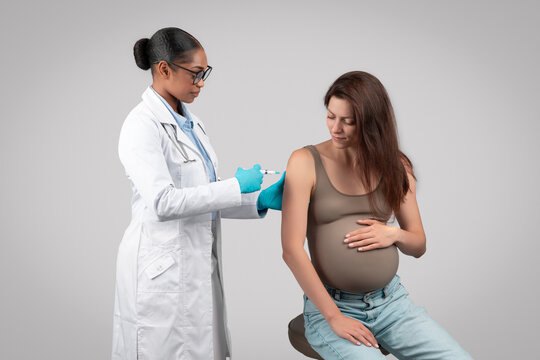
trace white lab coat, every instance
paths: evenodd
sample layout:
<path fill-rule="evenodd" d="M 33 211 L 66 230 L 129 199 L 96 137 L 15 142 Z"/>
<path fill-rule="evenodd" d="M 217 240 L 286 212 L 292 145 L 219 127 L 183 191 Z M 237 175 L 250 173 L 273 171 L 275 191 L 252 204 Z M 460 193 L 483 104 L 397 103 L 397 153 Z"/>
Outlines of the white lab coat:
<path fill-rule="evenodd" d="M 175 359 L 204 360 L 213 359 L 213 323 L 211 269 L 212 244 L 211 213 L 216 212 L 218 273 L 222 275 L 220 224 L 220 217 L 259 218 L 256 206 L 258 192 L 242 195 L 236 178 L 210 183 L 203 158 L 198 149 L 178 127 L 173 117 L 152 89 L 148 88 L 142 95 L 142 101 L 128 115 L 122 127 L 119 142 L 119 155 L 132 187 L 132 219 L 119 246 L 117 262 L 116 290 L 114 316 L 112 360 L 164 360 Z M 218 161 L 202 124 L 191 112 L 194 131 L 206 150 L 218 175 Z M 183 144 L 189 158 L 196 161 L 186 162 L 163 128 L 161 123 L 175 127 L 177 141 Z M 226 322 L 226 312 L 223 308 L 227 347 L 230 351 L 230 340 Z"/>

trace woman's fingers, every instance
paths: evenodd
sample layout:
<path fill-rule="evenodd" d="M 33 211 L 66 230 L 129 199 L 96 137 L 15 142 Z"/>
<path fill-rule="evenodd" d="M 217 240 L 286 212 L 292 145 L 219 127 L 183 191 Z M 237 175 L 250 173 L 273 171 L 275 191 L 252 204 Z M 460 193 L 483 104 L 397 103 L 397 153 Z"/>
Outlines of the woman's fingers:
<path fill-rule="evenodd" d="M 366 233 L 370 231 L 372 229 L 369 227 L 363 227 L 354 230 L 346 234 L 345 235 L 346 238 L 355 236 L 357 235 Z"/>
<path fill-rule="evenodd" d="M 367 239 L 373 237 L 373 234 L 369 228 L 364 228 L 366 229 L 362 229 L 363 231 L 358 233 L 352 232 L 348 234 L 346 234 L 344 241 L 345 243 L 349 243 L 349 242 Z"/>
<path fill-rule="evenodd" d="M 373 238 L 369 238 L 371 239 L 367 239 L 359 241 L 350 242 L 348 243 L 348 247 L 352 248 L 357 247 L 364 247 L 375 243 L 377 239 Z"/>
<path fill-rule="evenodd" d="M 365 336 L 361 335 L 356 335 L 355 338 L 357 338 L 359 341 L 358 345 L 360 345 L 360 343 L 364 344 L 366 346 L 371 347 L 372 345 L 368 339 Z"/>
<path fill-rule="evenodd" d="M 360 251 L 367 251 L 377 249 L 381 247 L 379 243 L 375 243 L 365 246 L 359 246 L 357 250 Z"/>
<path fill-rule="evenodd" d="M 366 326 L 359 321 L 348 317 L 341 314 L 340 316 L 330 319 L 329 323 L 335 333 L 339 336 L 350 341 L 354 344 L 359 345 L 363 344 L 367 346 L 373 346 L 378 348 L 378 343 L 373 335 Z"/>
<path fill-rule="evenodd" d="M 363 344 L 367 346 L 371 346 L 371 344 L 366 337 L 361 335 L 362 334 L 358 334 L 354 336 L 357 340 L 358 339 L 357 345 Z"/>
<path fill-rule="evenodd" d="M 357 223 L 360 224 L 367 225 L 371 225 L 378 222 L 377 220 L 371 219 L 364 219 L 362 220 L 358 220 Z"/>
<path fill-rule="evenodd" d="M 378 342 L 377 341 L 373 334 L 366 328 L 365 327 L 365 332 L 368 332 L 364 336 L 369 343 L 374 347 L 379 348 Z"/>
<path fill-rule="evenodd" d="M 356 345 L 361 345 L 361 342 L 351 335 L 349 334 L 348 334 L 344 337 L 351 342 Z"/>
<path fill-rule="evenodd" d="M 364 345 L 368 346 L 372 346 L 378 348 L 378 344 L 374 336 L 373 335 L 367 328 L 363 327 L 364 328 L 358 328 L 353 336 L 363 343 Z"/>
<path fill-rule="evenodd" d="M 356 331 L 351 331 L 352 334 L 348 334 L 347 337 L 348 340 L 357 345 L 359 345 L 364 344 L 366 346 L 379 348 L 378 344 L 376 340 L 369 330 L 365 329 L 363 331 L 356 329 L 354 330 Z"/>

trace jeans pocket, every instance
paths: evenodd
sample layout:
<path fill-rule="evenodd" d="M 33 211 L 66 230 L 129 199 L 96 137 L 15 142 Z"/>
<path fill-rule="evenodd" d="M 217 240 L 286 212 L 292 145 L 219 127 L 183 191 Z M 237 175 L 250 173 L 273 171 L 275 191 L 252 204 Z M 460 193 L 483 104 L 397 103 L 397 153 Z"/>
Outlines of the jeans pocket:
<path fill-rule="evenodd" d="M 303 312 L 304 318 L 309 320 L 309 317 L 318 314 L 320 314 L 318 310 L 315 306 L 311 301 L 305 294 L 304 296 L 304 305 Z"/>

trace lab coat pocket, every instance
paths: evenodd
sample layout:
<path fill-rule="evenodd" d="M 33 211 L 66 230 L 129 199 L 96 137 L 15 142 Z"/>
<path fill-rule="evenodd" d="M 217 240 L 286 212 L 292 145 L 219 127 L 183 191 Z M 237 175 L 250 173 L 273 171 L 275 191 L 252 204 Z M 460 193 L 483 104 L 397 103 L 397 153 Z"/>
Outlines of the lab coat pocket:
<path fill-rule="evenodd" d="M 165 292 L 181 292 L 182 278 L 182 252 L 179 248 L 166 251 L 163 249 L 157 249 L 160 251 L 156 254 L 148 254 L 143 261 L 143 266 L 138 277 L 138 292 L 162 293 Z"/>
<path fill-rule="evenodd" d="M 166 254 L 166 255 L 162 257 L 155 261 L 146 268 L 145 272 L 148 277 L 153 280 L 171 267 L 175 264 L 174 258 L 170 254 Z"/>

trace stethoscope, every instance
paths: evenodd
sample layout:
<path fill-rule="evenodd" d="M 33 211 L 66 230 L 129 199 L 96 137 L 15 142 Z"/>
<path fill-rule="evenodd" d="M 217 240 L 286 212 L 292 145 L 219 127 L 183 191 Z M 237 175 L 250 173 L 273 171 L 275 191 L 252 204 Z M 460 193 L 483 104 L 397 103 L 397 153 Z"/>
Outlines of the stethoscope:
<path fill-rule="evenodd" d="M 167 128 L 164 123 L 161 123 L 161 124 L 168 136 L 172 143 L 173 143 L 184 159 L 184 163 L 195 162 L 196 162 L 196 159 L 190 159 L 190 158 L 182 143 L 177 141 L 176 138 L 176 130 L 173 126 L 173 131 L 175 132 L 174 137 L 172 136 Z"/>

